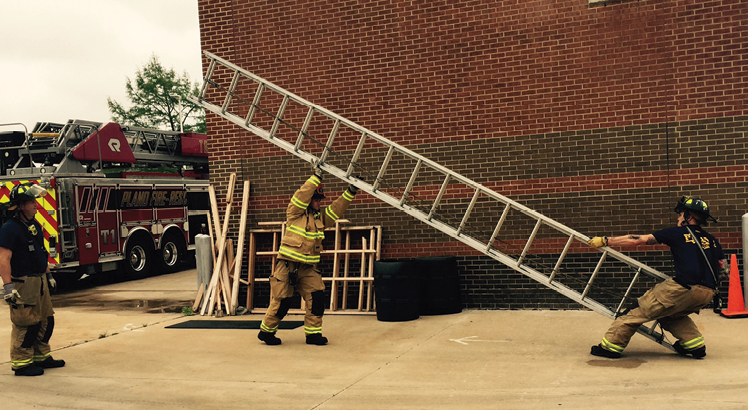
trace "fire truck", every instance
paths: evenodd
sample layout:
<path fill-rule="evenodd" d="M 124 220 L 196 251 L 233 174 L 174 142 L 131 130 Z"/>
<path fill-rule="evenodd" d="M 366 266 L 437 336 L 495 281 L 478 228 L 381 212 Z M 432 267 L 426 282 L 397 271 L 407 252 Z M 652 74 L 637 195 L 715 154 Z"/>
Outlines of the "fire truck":
<path fill-rule="evenodd" d="M 0 208 L 7 209 L 11 189 L 18 184 L 34 182 L 44 187 L 48 194 L 38 200 L 37 221 L 42 225 L 51 268 L 59 280 L 68 281 L 103 271 L 117 271 L 131 277 L 143 277 L 152 272 L 171 272 L 177 269 L 181 261 L 194 247 L 194 237 L 208 226 L 209 200 L 207 138 L 205 134 L 173 132 L 79 120 L 70 120 L 64 124 L 43 122 L 36 124 L 32 131 L 0 131 Z M 5 210 L 0 217 L 4 221 L 12 211 Z"/>

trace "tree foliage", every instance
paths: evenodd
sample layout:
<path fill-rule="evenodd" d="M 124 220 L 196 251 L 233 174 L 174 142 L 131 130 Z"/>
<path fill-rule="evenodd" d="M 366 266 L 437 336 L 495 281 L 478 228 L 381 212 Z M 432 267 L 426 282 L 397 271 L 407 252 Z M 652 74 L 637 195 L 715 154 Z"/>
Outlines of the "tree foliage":
<path fill-rule="evenodd" d="M 134 81 L 127 77 L 126 89 L 127 95 L 131 102 L 131 107 L 127 108 L 111 98 L 107 99 L 109 110 L 112 115 L 112 120 L 125 125 L 157 129 L 180 130 L 180 118 L 184 132 L 206 132 L 205 111 L 199 106 L 188 100 L 189 95 L 197 96 L 199 92 L 198 84 L 192 84 L 186 72 L 179 77 L 173 69 L 167 70 L 163 67 L 156 56 L 154 54 L 142 69 L 137 70 Z"/>

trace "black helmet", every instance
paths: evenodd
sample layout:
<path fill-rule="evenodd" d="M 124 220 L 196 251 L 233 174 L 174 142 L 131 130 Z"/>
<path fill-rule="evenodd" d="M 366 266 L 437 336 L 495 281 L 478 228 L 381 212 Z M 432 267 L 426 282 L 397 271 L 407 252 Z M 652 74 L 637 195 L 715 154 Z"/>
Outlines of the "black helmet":
<path fill-rule="evenodd" d="M 11 189 L 9 201 L 12 205 L 16 205 L 22 202 L 31 201 L 46 195 L 47 191 L 38 184 L 31 182 L 27 182 L 27 183 L 16 185 Z M 12 210 L 15 207 L 11 207 Z"/>
<path fill-rule="evenodd" d="M 319 184 L 314 193 L 312 197 L 312 199 L 322 199 L 326 198 L 324 194 L 323 187 L 322 183 L 320 184 Z"/>
<path fill-rule="evenodd" d="M 718 221 L 710 215 L 708 204 L 702 199 L 693 197 L 683 196 L 678 202 L 674 209 L 676 213 L 688 212 L 692 213 L 703 219 L 703 223 L 705 226 L 705 221 L 709 221 L 715 223 Z"/>

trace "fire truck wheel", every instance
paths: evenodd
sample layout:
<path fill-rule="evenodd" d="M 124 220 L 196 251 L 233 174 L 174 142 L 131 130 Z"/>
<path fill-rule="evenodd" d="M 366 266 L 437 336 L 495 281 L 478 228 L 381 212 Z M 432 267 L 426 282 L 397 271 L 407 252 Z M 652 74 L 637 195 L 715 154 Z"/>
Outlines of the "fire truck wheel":
<path fill-rule="evenodd" d="M 130 277 L 146 277 L 150 272 L 151 264 L 151 260 L 153 253 L 153 246 L 150 246 L 144 238 L 134 237 L 128 241 L 128 244 L 126 250 L 126 258 L 123 265 L 125 274 Z"/>
<path fill-rule="evenodd" d="M 175 272 L 178 268 L 180 261 L 185 252 L 183 242 L 179 236 L 175 235 L 170 235 L 162 240 L 161 246 L 156 255 L 156 262 L 159 266 L 159 272 L 168 273 Z"/>

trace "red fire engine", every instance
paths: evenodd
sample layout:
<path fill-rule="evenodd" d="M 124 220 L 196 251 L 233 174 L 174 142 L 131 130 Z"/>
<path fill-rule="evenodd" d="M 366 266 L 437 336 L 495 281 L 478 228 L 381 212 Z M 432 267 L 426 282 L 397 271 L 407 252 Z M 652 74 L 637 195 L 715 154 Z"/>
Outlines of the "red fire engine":
<path fill-rule="evenodd" d="M 120 269 L 125 275 L 146 277 L 152 269 L 159 272 L 174 271 L 183 257 L 194 248 L 194 238 L 208 223 L 209 210 L 207 136 L 202 134 L 173 132 L 70 119 L 66 124 L 37 123 L 31 133 L 17 131 L 0 133 L 0 205 L 8 202 L 10 191 L 14 185 L 31 181 L 38 183 L 47 189 L 48 195 L 40 199 L 36 219 L 43 227 L 50 263 L 60 279 L 75 280 L 85 274 Z"/>

